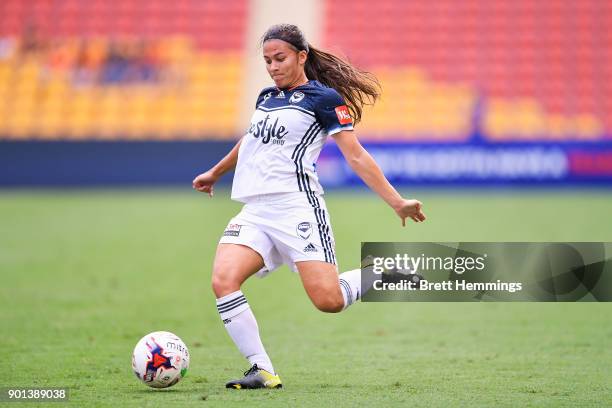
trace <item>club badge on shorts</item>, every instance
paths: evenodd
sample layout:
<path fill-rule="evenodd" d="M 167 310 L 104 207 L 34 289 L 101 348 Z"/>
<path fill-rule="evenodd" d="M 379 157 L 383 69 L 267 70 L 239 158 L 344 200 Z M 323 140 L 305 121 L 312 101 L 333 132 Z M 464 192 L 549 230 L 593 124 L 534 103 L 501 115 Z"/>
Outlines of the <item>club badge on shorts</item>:
<path fill-rule="evenodd" d="M 311 236 L 312 232 L 312 226 L 310 222 L 302 222 L 297 225 L 296 232 L 299 237 L 305 240 L 306 240 Z"/>

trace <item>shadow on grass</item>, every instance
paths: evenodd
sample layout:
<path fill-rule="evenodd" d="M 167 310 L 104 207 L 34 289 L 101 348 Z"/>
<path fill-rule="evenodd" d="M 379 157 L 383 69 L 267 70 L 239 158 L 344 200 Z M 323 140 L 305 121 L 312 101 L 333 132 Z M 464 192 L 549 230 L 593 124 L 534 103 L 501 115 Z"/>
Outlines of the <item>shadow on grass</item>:
<path fill-rule="evenodd" d="M 168 388 L 164 389 L 146 388 L 134 390 L 131 391 L 132 394 L 145 395 L 158 395 L 169 394 L 173 395 L 180 394 L 190 394 L 200 392 L 205 392 L 209 390 L 204 387 L 179 387 L 177 388 Z"/>

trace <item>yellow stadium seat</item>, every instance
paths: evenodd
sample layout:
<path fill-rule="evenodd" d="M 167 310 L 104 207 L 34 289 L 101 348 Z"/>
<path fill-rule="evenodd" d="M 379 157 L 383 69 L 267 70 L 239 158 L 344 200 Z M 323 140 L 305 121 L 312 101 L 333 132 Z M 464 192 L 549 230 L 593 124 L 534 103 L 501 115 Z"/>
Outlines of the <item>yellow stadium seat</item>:
<path fill-rule="evenodd" d="M 579 115 L 576 115 L 573 119 L 575 134 L 579 139 L 584 140 L 594 140 L 601 139 L 604 132 L 603 128 L 603 124 L 599 121 L 597 117 L 591 114 L 583 114 Z"/>

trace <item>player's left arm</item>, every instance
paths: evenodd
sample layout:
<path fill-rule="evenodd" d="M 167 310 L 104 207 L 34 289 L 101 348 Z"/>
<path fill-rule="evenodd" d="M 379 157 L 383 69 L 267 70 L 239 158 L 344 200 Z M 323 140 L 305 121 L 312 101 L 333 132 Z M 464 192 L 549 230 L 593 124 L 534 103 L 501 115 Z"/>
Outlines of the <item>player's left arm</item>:
<path fill-rule="evenodd" d="M 368 187 L 379 195 L 397 214 L 402 220 L 402 224 L 404 227 L 406 218 L 410 218 L 416 222 L 420 222 L 425 221 L 426 217 L 422 210 L 422 203 L 414 199 L 404 199 L 389 182 L 376 162 L 361 144 L 352 130 L 343 130 L 332 135 L 335 140 L 343 155 L 346 160 L 355 173 L 363 180 Z"/>

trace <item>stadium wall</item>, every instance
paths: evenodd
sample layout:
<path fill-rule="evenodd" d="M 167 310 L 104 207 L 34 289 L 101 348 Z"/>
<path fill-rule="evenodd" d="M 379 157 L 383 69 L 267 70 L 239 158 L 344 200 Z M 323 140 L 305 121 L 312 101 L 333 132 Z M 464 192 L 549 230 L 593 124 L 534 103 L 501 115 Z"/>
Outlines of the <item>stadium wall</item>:
<path fill-rule="evenodd" d="M 226 154 L 236 142 L 220 141 L 185 142 L 175 141 L 129 141 L 98 141 L 2 141 L 0 145 L 0 186 L 80 186 L 165 185 L 169 184 L 190 186 L 194 176 L 207 169 Z M 231 177 L 225 177 L 224 183 L 231 181 Z"/>
<path fill-rule="evenodd" d="M 467 144 L 415 143 L 364 143 L 376 159 L 389 179 L 396 185 L 445 186 L 454 185 L 534 185 L 587 185 L 612 186 L 612 143 L 496 143 L 474 142 Z M 0 186 L 101 186 L 124 185 L 188 185 L 195 175 L 211 167 L 233 147 L 234 141 L 1 141 L 0 146 Z M 335 144 L 330 141 L 319 158 L 317 169 L 324 187 L 352 187 L 363 184 L 347 165 Z M 222 183 L 229 183 L 232 177 L 225 177 Z"/>
<path fill-rule="evenodd" d="M 473 142 L 464 144 L 438 144 L 374 143 L 366 144 L 366 148 L 375 158 L 390 181 L 397 185 L 443 186 L 464 185 L 486 185 L 490 186 L 527 185 L 538 186 L 589 185 L 612 186 L 612 143 L 602 144 L 574 143 L 498 143 L 494 144 Z M 318 170 L 324 185 L 337 186 L 350 186 L 362 184 L 344 161 L 337 147 L 333 145 L 324 151 L 319 161 Z"/>

